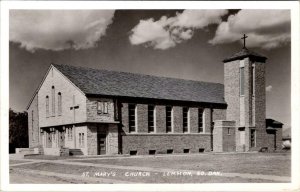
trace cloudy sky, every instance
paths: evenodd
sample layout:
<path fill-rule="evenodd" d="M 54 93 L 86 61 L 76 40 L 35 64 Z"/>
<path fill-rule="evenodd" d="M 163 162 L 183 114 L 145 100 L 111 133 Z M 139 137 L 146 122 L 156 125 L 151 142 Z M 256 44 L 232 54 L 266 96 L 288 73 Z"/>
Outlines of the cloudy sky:
<path fill-rule="evenodd" d="M 266 65 L 267 117 L 273 118 L 284 123 L 286 127 L 290 125 L 290 68 L 290 12 L 286 10 L 146 10 L 28 10 L 10 10 L 9 32 L 10 44 L 9 50 L 10 80 L 10 107 L 17 111 L 24 111 L 34 92 L 41 81 L 51 62 L 63 64 L 129 72 L 196 80 L 223 83 L 223 59 L 239 51 L 242 47 L 241 37 L 245 32 L 248 36 L 247 41 L 247 47 L 252 50 L 268 57 Z"/>

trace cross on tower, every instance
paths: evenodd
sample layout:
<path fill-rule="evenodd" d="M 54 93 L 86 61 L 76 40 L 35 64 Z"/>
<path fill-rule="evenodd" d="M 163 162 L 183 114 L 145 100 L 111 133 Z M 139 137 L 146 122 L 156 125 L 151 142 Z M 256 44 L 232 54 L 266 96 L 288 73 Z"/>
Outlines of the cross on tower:
<path fill-rule="evenodd" d="M 240 39 L 244 39 L 242 40 L 244 41 L 243 48 L 246 48 L 246 38 L 249 37 L 244 34 L 242 38 Z"/>

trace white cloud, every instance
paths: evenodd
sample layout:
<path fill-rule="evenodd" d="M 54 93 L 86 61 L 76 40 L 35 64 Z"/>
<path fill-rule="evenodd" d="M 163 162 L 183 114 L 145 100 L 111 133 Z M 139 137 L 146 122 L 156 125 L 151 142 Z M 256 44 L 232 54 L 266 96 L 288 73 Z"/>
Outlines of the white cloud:
<path fill-rule="evenodd" d="M 246 34 L 250 37 L 246 41 L 246 47 L 259 47 L 267 49 L 278 47 L 289 42 L 290 40 L 290 10 L 240 10 L 237 14 L 228 16 L 227 21 L 223 22 L 218 26 L 215 36 L 209 43 L 214 44 L 218 44 L 229 43 L 237 41 L 243 42 L 240 40 L 242 34 Z"/>
<path fill-rule="evenodd" d="M 114 10 L 14 10 L 10 12 L 10 37 L 10 41 L 21 43 L 21 47 L 23 47 L 30 51 L 33 51 L 38 48 L 50 50 L 60 50 L 67 49 L 71 47 L 77 49 L 84 49 L 94 47 L 96 42 L 104 35 L 105 35 L 107 27 L 111 24 L 114 14 Z"/>
<path fill-rule="evenodd" d="M 266 88 L 267 93 L 268 92 L 271 92 L 273 87 L 271 86 L 273 85 L 268 85 Z"/>
<path fill-rule="evenodd" d="M 192 38 L 195 29 L 201 29 L 211 24 L 217 24 L 221 22 L 221 17 L 229 12 L 226 10 L 186 10 L 181 13 L 177 13 L 177 15 L 173 17 L 168 18 L 165 16 L 161 17 L 160 20 L 156 21 L 152 18 L 145 20 L 140 20 L 139 24 L 134 27 L 131 32 L 129 39 L 133 45 L 137 45 L 142 44 L 146 46 L 150 46 L 156 49 L 167 49 L 176 46 L 176 44 Z"/>

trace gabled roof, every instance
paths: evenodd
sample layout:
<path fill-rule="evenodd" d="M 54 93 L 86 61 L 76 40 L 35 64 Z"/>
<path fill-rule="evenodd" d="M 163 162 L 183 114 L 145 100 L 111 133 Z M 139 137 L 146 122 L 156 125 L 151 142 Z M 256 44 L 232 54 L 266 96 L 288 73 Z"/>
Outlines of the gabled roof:
<path fill-rule="evenodd" d="M 224 63 L 229 62 L 234 60 L 238 60 L 243 59 L 247 57 L 256 61 L 263 62 L 265 62 L 267 58 L 259 54 L 249 50 L 247 48 L 243 48 L 242 50 L 227 58 L 223 60 Z"/>
<path fill-rule="evenodd" d="M 172 78 L 161 77 L 146 75 L 122 72 L 111 71 L 65 65 L 52 64 L 56 68 L 87 95 L 115 96 L 140 98 L 161 99 L 181 101 L 187 101 L 211 103 L 226 104 L 224 98 L 224 88 L 223 84 L 196 81 Z"/>

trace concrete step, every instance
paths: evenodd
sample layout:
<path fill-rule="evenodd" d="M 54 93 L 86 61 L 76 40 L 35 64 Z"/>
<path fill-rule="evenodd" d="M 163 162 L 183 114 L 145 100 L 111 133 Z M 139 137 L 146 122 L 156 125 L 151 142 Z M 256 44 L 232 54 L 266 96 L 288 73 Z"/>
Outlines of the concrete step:
<path fill-rule="evenodd" d="M 80 155 L 84 155 L 82 151 L 80 150 L 82 149 L 69 149 L 69 152 L 70 156 Z"/>

